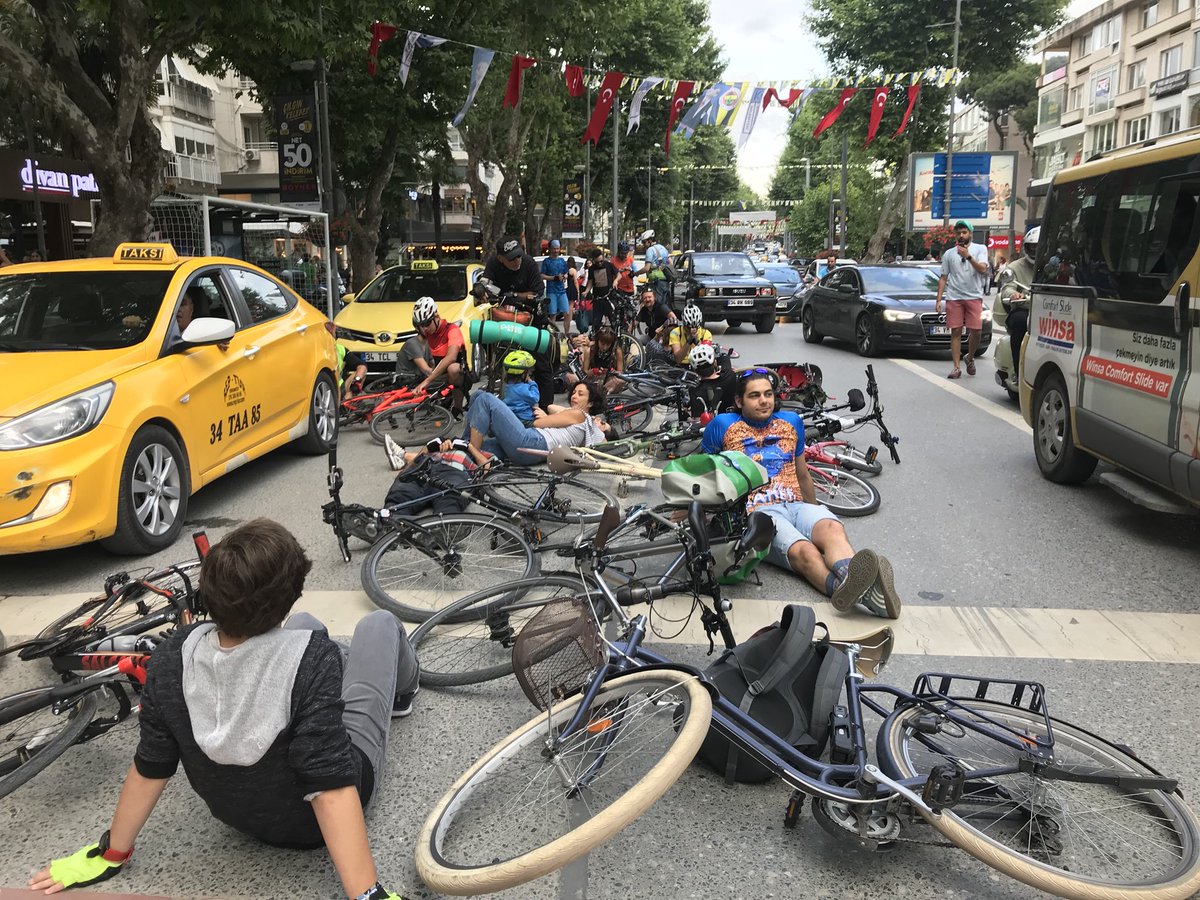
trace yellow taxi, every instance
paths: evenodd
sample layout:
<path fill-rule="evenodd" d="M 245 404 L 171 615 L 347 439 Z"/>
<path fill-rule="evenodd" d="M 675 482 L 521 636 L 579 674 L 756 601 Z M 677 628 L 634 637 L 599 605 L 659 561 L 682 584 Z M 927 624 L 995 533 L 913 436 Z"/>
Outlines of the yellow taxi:
<path fill-rule="evenodd" d="M 420 297 L 429 296 L 437 302 L 441 318 L 459 325 L 470 360 L 469 321 L 486 318 L 486 306 L 477 306 L 469 291 L 484 270 L 479 263 L 448 262 L 440 264 L 433 260 L 415 260 L 409 265 L 392 267 L 381 272 L 358 293 L 345 295 L 341 301 L 347 305 L 335 316 L 336 338 L 350 351 L 360 355 L 372 374 L 389 374 L 394 371 L 401 346 L 416 333 L 412 323 L 412 307 Z"/>
<path fill-rule="evenodd" d="M 189 496 L 209 482 L 276 447 L 295 440 L 303 452 L 326 453 L 337 437 L 337 358 L 329 320 L 275 278 L 244 261 L 215 257 L 179 257 L 168 244 L 122 244 L 111 258 L 17 265 L 0 271 L 0 555 L 71 546 L 100 539 L 113 553 L 146 554 L 170 545 L 184 526 Z"/>

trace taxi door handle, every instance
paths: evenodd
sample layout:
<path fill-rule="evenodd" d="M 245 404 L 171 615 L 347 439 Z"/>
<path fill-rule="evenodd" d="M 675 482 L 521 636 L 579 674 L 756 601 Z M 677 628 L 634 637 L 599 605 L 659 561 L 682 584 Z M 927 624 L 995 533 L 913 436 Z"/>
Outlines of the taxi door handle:
<path fill-rule="evenodd" d="M 304 334 L 308 328 L 308 324 L 302 324 L 296 327 L 296 332 L 299 334 Z"/>
<path fill-rule="evenodd" d="M 252 345 L 245 348 L 244 353 L 244 357 L 248 359 L 253 359 L 255 355 L 259 352 L 260 348 L 259 346 Z"/>

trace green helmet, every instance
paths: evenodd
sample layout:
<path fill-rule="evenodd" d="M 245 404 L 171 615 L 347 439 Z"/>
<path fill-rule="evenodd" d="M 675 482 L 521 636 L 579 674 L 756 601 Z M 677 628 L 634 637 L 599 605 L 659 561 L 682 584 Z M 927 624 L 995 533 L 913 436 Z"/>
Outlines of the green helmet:
<path fill-rule="evenodd" d="M 522 375 L 535 366 L 535 358 L 528 352 L 524 350 L 514 350 L 507 354 L 503 360 L 503 366 L 506 373 L 512 375 Z"/>

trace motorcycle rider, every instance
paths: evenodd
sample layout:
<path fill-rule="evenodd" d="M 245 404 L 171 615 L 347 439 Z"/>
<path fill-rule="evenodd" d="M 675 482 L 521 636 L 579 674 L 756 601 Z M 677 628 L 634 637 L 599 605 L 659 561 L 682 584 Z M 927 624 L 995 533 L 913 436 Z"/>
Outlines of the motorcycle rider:
<path fill-rule="evenodd" d="M 1009 383 L 1011 390 L 1016 390 L 1019 383 L 1020 351 L 1022 342 L 1028 330 L 1030 303 L 1029 290 L 1035 280 L 1035 263 L 1041 226 L 1033 226 L 1024 236 L 1021 256 L 1010 263 L 1008 269 L 1014 276 L 1000 290 L 1000 298 L 1007 313 L 1006 326 L 1009 336 L 1012 360 L 1012 371 Z"/>

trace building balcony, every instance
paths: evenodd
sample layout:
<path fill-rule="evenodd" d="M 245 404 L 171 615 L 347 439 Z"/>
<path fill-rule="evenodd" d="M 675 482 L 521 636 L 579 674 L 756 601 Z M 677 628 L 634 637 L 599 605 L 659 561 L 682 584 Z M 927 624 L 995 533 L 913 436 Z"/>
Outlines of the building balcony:
<path fill-rule="evenodd" d="M 159 98 L 160 105 L 169 107 L 210 121 L 214 118 L 215 108 L 211 92 L 206 88 L 184 81 L 168 81 L 165 86 L 167 92 Z"/>
<path fill-rule="evenodd" d="M 1192 23 L 1192 9 L 1188 8 L 1176 14 L 1160 18 L 1154 25 L 1133 32 L 1130 37 L 1135 48 L 1140 48 L 1156 40 L 1161 37 L 1190 27 Z"/>
<path fill-rule="evenodd" d="M 1060 126 L 1066 126 L 1081 123 L 1083 119 L 1083 109 L 1080 108 L 1063 112 L 1060 121 Z"/>
<path fill-rule="evenodd" d="M 1146 99 L 1147 86 L 1143 85 L 1138 87 L 1121 92 L 1115 97 L 1115 107 L 1122 108 L 1144 103 Z"/>
<path fill-rule="evenodd" d="M 444 211 L 442 214 L 443 224 L 445 227 L 450 228 L 474 231 L 480 229 L 480 222 L 479 218 L 466 211 Z"/>
<path fill-rule="evenodd" d="M 169 181 L 181 180 L 204 184 L 217 185 L 221 181 L 216 161 L 185 156 L 177 153 L 167 153 L 167 162 L 164 168 L 164 175 Z"/>

